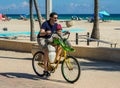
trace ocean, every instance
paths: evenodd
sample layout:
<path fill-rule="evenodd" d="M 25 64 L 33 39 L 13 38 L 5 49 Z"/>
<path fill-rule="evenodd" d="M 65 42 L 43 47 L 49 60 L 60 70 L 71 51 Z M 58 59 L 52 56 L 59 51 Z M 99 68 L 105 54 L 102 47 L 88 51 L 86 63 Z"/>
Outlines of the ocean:
<path fill-rule="evenodd" d="M 59 19 L 62 20 L 69 20 L 73 17 L 71 16 L 75 17 L 85 20 L 87 20 L 88 17 L 92 17 L 94 15 L 90 14 L 59 14 Z M 106 20 L 120 20 L 120 14 L 110 14 L 110 16 L 103 16 L 103 19 Z M 12 14 L 6 14 L 7 16 L 13 19 L 19 19 L 21 14 Z M 27 16 L 25 17 L 28 18 L 31 16 L 24 14 L 21 15 Z M 42 14 L 42 17 L 46 18 L 45 14 Z M 36 14 L 35 16 L 34 14 L 34 18 L 37 18 Z"/>

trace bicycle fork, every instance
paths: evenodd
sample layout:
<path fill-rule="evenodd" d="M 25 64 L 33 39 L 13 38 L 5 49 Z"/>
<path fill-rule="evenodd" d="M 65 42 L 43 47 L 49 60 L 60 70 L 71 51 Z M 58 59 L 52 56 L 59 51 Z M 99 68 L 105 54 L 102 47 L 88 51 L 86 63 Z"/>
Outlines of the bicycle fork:
<path fill-rule="evenodd" d="M 67 66 L 69 70 L 73 70 L 73 65 L 72 65 L 70 60 L 67 55 L 67 53 L 68 52 L 64 51 L 64 57 L 66 65 Z M 67 60 L 67 58 L 68 58 L 68 59 Z"/>

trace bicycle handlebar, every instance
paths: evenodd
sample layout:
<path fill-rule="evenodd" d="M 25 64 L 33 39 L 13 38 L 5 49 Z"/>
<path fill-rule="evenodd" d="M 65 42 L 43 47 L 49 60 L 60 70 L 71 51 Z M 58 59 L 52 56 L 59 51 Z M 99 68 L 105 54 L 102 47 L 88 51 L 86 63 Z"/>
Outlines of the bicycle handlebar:
<path fill-rule="evenodd" d="M 56 39 L 53 39 L 53 43 L 56 44 L 60 45 L 60 47 L 61 45 L 63 49 L 67 51 L 73 52 L 76 51 L 72 48 L 70 48 L 72 47 L 66 44 L 68 43 L 66 43 L 68 38 L 69 38 L 70 33 L 68 33 L 68 35 L 66 39 L 62 38 L 62 36 L 56 32 L 55 31 L 55 35 L 56 34 L 60 37 Z M 59 38 L 60 38 L 60 39 L 59 40 Z M 54 34 L 54 33 L 53 33 L 53 34 Z"/>
<path fill-rule="evenodd" d="M 51 35 L 56 34 L 57 34 L 59 38 L 63 40 L 63 42 L 65 38 L 62 37 L 59 33 L 55 32 Z M 69 37 L 70 36 L 70 32 L 66 31 L 62 32 L 65 34 L 62 36 L 66 36 L 64 35 L 68 34 L 67 39 L 66 37 L 66 41 Z"/>

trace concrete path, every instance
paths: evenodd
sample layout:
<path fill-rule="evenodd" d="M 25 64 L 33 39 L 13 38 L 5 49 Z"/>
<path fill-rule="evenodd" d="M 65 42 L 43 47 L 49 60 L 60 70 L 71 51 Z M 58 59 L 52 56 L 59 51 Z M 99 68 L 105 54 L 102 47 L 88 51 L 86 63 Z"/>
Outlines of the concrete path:
<path fill-rule="evenodd" d="M 19 52 L 11 51 L 0 50 L 0 88 L 64 88 L 62 87 L 67 88 L 120 88 L 120 63 L 116 63 L 99 61 L 91 61 L 83 59 L 78 59 L 80 63 L 82 71 L 81 74 L 80 78 L 76 83 L 72 84 L 66 82 L 62 76 L 61 72 L 60 67 L 56 71 L 48 80 L 40 79 L 34 72 L 32 68 L 31 60 L 32 56 L 30 53 L 23 53 Z"/>

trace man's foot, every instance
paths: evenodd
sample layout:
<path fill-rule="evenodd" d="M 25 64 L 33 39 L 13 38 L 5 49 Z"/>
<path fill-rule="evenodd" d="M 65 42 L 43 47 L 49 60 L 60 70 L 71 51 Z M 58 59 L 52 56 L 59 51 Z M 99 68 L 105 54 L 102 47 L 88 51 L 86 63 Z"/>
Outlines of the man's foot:
<path fill-rule="evenodd" d="M 51 76 L 49 75 L 51 74 L 47 71 L 44 71 L 44 75 L 47 77 Z"/>

